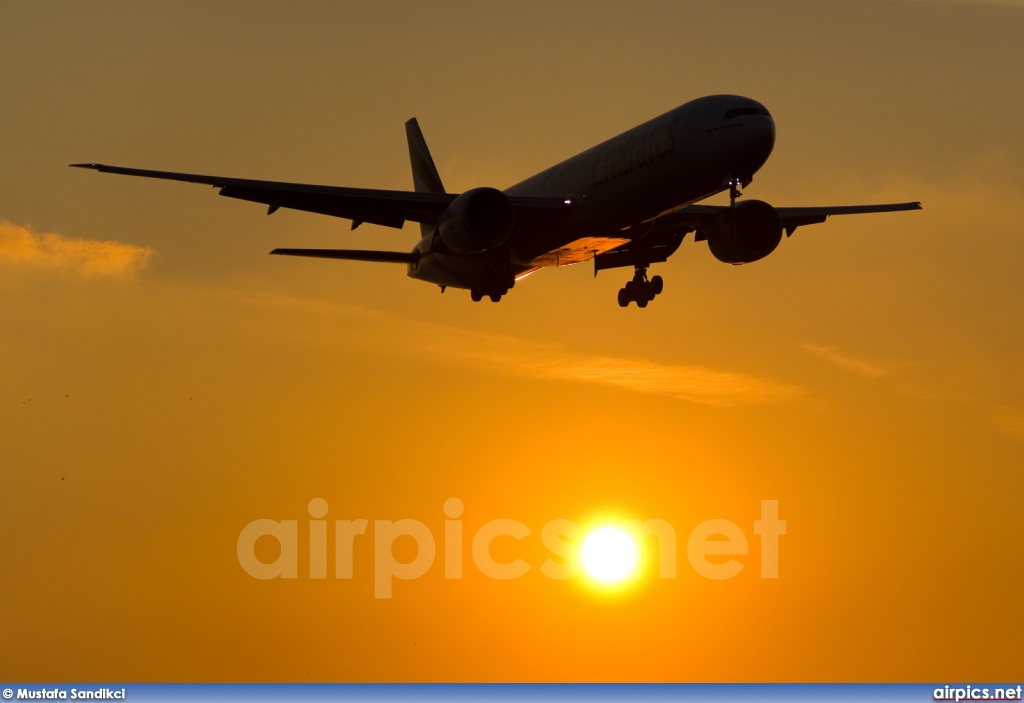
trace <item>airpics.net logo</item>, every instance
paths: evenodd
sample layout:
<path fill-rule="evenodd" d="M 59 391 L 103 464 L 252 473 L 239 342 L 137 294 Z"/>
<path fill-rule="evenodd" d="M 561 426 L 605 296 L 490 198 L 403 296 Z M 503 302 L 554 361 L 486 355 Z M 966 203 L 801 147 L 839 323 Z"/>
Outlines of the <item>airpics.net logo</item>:
<path fill-rule="evenodd" d="M 677 578 L 677 532 L 670 523 L 662 519 L 606 521 L 584 531 L 572 520 L 554 518 L 541 528 L 540 539 L 549 556 L 537 568 L 545 577 L 562 581 L 583 574 L 603 584 L 616 584 L 640 574 L 642 548 L 650 540 L 656 544 L 659 578 Z M 496 519 L 483 524 L 470 536 L 464 535 L 462 516 L 465 505 L 456 497 L 444 502 L 443 566 L 445 579 L 463 579 L 467 537 L 473 566 L 484 576 L 501 581 L 521 578 L 535 566 L 519 556 L 510 561 L 497 561 L 492 554 L 492 543 L 501 536 L 521 542 L 535 533 L 529 526 L 515 519 Z M 428 572 L 435 563 L 439 546 L 433 532 L 424 523 L 414 519 L 372 521 L 374 598 L 391 599 L 395 580 L 415 580 Z M 237 559 L 243 570 L 257 580 L 299 578 L 299 520 L 256 519 L 242 529 L 237 540 Z M 748 536 L 740 525 L 725 519 L 711 519 L 698 524 L 686 538 L 686 555 L 691 568 L 703 578 L 718 580 L 733 578 L 746 566 L 735 558 L 748 554 Z M 779 519 L 778 500 L 762 500 L 760 518 L 753 520 L 753 534 L 760 539 L 760 577 L 767 579 L 779 578 L 779 537 L 786 534 L 786 521 Z M 328 502 L 316 497 L 308 503 L 308 576 L 312 579 L 328 578 Z M 367 540 L 368 519 L 334 519 L 334 579 L 353 579 L 357 539 Z M 417 554 L 409 561 L 399 561 L 394 555 L 395 542 L 404 537 L 413 539 Z M 280 550 L 274 561 L 262 561 L 257 555 L 256 543 L 263 538 L 275 540 Z"/>
<path fill-rule="evenodd" d="M 954 686 L 947 685 L 935 688 L 933 692 L 933 700 L 940 701 L 964 701 L 1013 700 L 1020 701 L 1022 694 L 1022 686 L 1018 685 L 994 686 L 978 686 L 974 685 Z"/>

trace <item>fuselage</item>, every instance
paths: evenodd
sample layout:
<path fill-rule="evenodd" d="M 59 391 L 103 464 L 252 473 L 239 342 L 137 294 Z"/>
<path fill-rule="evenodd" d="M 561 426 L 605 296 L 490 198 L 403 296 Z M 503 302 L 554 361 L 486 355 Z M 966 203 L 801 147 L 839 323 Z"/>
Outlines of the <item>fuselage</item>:
<path fill-rule="evenodd" d="M 414 250 L 420 259 L 409 267 L 410 277 L 459 288 L 472 288 L 491 276 L 518 278 L 541 267 L 579 263 L 643 235 L 641 224 L 729 189 L 731 179 L 747 185 L 771 154 L 775 140 L 775 124 L 769 112 L 757 101 L 739 96 L 719 95 L 696 99 L 608 140 L 504 190 L 506 195 L 524 197 L 564 197 L 567 205 L 553 222 L 517 222 L 508 247 L 500 256 L 462 256 L 447 252 L 434 231 L 428 232 Z"/>

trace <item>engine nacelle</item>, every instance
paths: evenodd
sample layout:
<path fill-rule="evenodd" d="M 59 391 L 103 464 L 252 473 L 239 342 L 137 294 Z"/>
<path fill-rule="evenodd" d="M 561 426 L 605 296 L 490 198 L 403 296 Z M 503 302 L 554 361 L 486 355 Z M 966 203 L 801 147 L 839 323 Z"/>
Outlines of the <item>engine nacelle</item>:
<path fill-rule="evenodd" d="M 707 234 L 708 245 L 713 255 L 720 261 L 731 264 L 743 264 L 758 260 L 773 252 L 781 241 L 783 229 L 781 221 L 775 209 L 766 202 L 755 200 L 746 200 L 735 204 L 734 208 L 724 210 Z"/>
<path fill-rule="evenodd" d="M 444 244 L 457 253 L 464 254 L 478 253 L 492 249 L 503 243 L 511 235 L 515 221 L 515 209 L 508 197 L 500 191 L 493 188 L 482 187 L 467 191 L 452 201 L 439 227 L 440 237 Z"/>

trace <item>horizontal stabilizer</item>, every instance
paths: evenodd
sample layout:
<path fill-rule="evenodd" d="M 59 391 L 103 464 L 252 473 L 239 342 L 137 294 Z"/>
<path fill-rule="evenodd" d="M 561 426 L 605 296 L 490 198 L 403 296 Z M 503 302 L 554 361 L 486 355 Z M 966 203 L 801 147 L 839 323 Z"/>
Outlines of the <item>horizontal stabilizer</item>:
<path fill-rule="evenodd" d="M 280 255 L 362 261 L 407 264 L 415 263 L 419 258 L 414 254 L 402 252 L 366 250 L 314 249 L 279 248 L 273 250 L 269 254 Z"/>

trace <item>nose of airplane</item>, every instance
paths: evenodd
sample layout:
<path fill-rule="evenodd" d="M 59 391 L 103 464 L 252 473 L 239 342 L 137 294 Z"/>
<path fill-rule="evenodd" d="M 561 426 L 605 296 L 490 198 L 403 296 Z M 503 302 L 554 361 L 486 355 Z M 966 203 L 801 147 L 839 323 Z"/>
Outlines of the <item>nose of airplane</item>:
<path fill-rule="evenodd" d="M 750 174 L 756 172 L 767 161 L 773 150 L 776 137 L 776 129 L 774 121 L 768 110 L 758 103 L 751 101 L 756 107 L 756 114 L 748 113 L 745 117 L 742 131 L 743 135 L 742 142 L 739 152 L 745 162 L 743 170 Z"/>
<path fill-rule="evenodd" d="M 776 135 L 776 129 L 774 120 L 769 111 L 762 105 L 758 103 L 757 106 L 758 111 L 755 119 L 750 120 L 750 125 L 751 139 L 758 151 L 763 152 L 765 160 L 769 156 L 774 147 Z"/>

